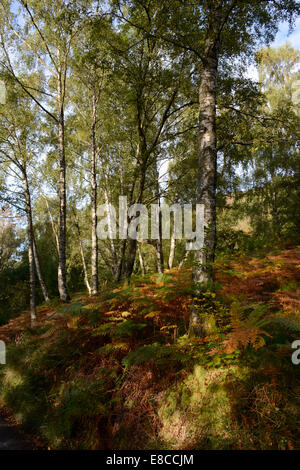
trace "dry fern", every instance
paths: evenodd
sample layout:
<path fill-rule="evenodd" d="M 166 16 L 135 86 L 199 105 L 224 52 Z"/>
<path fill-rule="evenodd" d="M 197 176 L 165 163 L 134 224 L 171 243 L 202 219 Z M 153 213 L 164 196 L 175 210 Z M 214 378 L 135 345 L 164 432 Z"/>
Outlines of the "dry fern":
<path fill-rule="evenodd" d="M 266 306 L 260 305 L 254 308 L 254 309 L 246 319 L 241 319 L 241 313 L 245 310 L 239 303 L 234 303 L 230 311 L 232 330 L 222 342 L 220 346 L 213 349 L 210 353 L 212 355 L 218 353 L 223 353 L 230 354 L 239 348 L 245 349 L 246 347 L 250 346 L 257 350 L 265 345 L 265 336 L 271 337 L 271 335 L 262 329 L 269 321 L 269 319 L 265 317 L 266 311 Z"/>

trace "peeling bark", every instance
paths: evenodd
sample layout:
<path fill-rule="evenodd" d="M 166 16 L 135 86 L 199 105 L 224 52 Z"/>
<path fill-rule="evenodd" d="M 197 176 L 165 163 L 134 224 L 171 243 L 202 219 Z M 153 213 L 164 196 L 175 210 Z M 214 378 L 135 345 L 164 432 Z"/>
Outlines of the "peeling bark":
<path fill-rule="evenodd" d="M 199 91 L 199 149 L 197 190 L 196 197 L 197 204 L 204 204 L 204 244 L 202 249 L 195 252 L 193 272 L 194 290 L 195 298 L 200 293 L 204 286 L 208 286 L 214 282 L 214 271 L 213 267 L 216 243 L 216 195 L 217 153 L 216 120 L 216 90 L 218 66 L 219 26 L 219 19 L 218 14 L 212 11 L 206 38 L 205 49 L 205 55 L 202 61 L 202 68 Z M 190 335 L 205 336 L 211 332 L 214 324 L 214 320 L 211 315 L 200 316 L 195 303 L 192 309 L 190 321 Z"/>
<path fill-rule="evenodd" d="M 208 38 L 207 43 L 208 55 L 204 62 L 201 78 L 199 93 L 200 112 L 199 113 L 199 148 L 197 200 L 197 204 L 204 204 L 204 222 L 205 232 L 203 249 L 195 252 L 195 266 L 193 270 L 193 279 L 197 287 L 210 282 L 214 280 L 213 268 L 216 240 L 216 160 L 217 156 L 216 139 L 216 86 L 218 62 L 217 57 L 217 51 L 213 38 Z"/>

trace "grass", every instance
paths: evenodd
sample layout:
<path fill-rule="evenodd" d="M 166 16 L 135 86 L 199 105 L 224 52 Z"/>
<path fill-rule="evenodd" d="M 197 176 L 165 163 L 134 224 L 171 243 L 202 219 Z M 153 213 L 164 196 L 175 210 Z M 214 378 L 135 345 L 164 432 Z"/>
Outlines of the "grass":
<path fill-rule="evenodd" d="M 38 321 L 35 327 L 30 326 L 28 312 L 0 328 L 0 338 L 7 343 L 7 365 L 0 368 L 0 400 L 2 405 L 14 415 L 28 433 L 37 437 L 44 447 L 58 449 L 300 449 L 298 424 L 300 416 L 300 368 L 291 363 L 291 342 L 300 336 L 299 306 L 297 296 L 300 279 L 300 249 L 296 247 L 259 258 L 237 258 L 222 268 L 222 261 L 217 262 L 217 292 L 202 292 L 196 301 L 199 314 L 209 314 L 214 317 L 215 327 L 211 335 L 201 339 L 188 337 L 188 323 L 190 306 L 193 301 L 190 280 L 190 270 L 170 270 L 162 276 L 148 274 L 143 278 L 135 277 L 130 284 L 120 285 L 114 289 L 104 288 L 97 297 L 89 298 L 83 293 L 77 293 L 70 304 L 64 306 L 55 301 L 38 308 Z"/>

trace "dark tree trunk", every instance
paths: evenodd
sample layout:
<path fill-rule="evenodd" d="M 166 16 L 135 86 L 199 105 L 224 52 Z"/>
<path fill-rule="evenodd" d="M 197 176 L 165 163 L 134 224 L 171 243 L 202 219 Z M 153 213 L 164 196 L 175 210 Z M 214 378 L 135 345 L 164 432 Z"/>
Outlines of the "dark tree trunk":
<path fill-rule="evenodd" d="M 127 243 L 128 251 L 127 263 L 126 264 L 124 275 L 125 278 L 128 279 L 130 278 L 133 272 L 135 262 L 137 245 L 137 240 L 135 240 L 129 239 Z"/>
<path fill-rule="evenodd" d="M 121 244 L 120 255 L 117 267 L 114 278 L 115 282 L 119 282 L 121 279 L 123 269 L 125 260 L 125 255 L 126 251 L 127 241 L 128 240 L 124 239 Z"/>
<path fill-rule="evenodd" d="M 143 136 L 139 134 L 139 142 L 137 148 L 136 157 L 137 163 L 138 185 L 137 194 L 135 200 L 136 204 L 142 203 L 146 176 L 147 164 L 148 159 L 149 155 L 146 149 L 146 145 Z M 134 267 L 136 257 L 137 245 L 137 240 L 128 239 L 127 246 L 128 254 L 124 271 L 124 276 L 127 280 L 131 277 Z M 133 194 L 135 186 L 135 181 L 131 189 L 130 202 L 131 205 L 133 198 Z M 139 126 L 139 132 L 141 132 L 141 126 Z M 130 220 L 128 217 L 128 225 L 130 224 Z"/>

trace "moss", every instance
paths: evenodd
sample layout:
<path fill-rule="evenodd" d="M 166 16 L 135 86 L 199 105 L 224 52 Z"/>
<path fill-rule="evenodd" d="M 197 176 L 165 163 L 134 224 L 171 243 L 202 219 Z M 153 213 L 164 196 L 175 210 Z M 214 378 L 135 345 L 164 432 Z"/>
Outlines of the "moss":
<path fill-rule="evenodd" d="M 234 435 L 231 425 L 231 400 L 226 385 L 229 374 L 236 374 L 237 370 L 232 368 L 231 372 L 228 368 L 208 369 L 198 365 L 191 374 L 189 374 L 182 384 L 174 385 L 171 389 L 166 391 L 161 405 L 158 412 L 162 423 L 160 436 L 164 442 L 164 448 L 193 448 L 193 447 L 218 449 L 231 447 L 234 441 Z"/>

